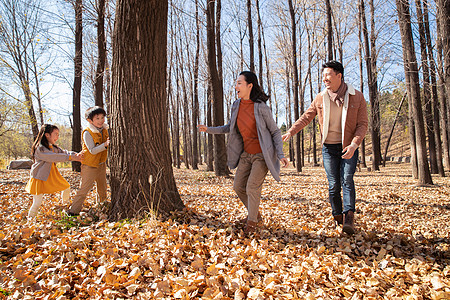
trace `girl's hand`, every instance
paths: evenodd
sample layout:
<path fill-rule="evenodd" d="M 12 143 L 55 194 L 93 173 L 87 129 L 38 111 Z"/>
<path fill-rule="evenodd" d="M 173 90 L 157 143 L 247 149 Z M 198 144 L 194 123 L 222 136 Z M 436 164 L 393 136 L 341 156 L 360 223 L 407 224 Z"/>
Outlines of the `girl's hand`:
<path fill-rule="evenodd" d="M 289 140 L 291 137 L 291 135 L 288 131 L 286 134 L 282 135 L 282 140 L 285 142 Z"/>
<path fill-rule="evenodd" d="M 283 169 L 284 168 L 285 168 L 289 166 L 289 162 L 287 158 L 283 158 L 280 160 L 282 164 Z"/>
<path fill-rule="evenodd" d="M 206 132 L 208 127 L 204 125 L 198 125 L 197 128 L 198 126 L 198 131 L 201 132 Z"/>

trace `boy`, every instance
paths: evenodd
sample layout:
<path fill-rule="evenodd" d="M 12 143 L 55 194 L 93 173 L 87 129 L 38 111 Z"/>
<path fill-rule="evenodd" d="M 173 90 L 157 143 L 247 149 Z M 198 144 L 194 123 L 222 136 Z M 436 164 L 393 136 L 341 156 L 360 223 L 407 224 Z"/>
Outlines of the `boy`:
<path fill-rule="evenodd" d="M 68 212 L 69 215 L 78 215 L 82 209 L 86 196 L 93 186 L 95 181 L 97 184 L 97 197 L 101 202 L 106 199 L 107 191 L 106 168 L 107 152 L 107 148 L 110 142 L 108 132 L 108 127 L 105 123 L 105 119 L 106 113 L 104 109 L 98 106 L 94 106 L 86 110 L 85 116 L 89 124 L 82 132 L 82 137 L 83 143 L 82 148 L 84 155 L 81 167 L 81 180 L 80 187 L 75 196 Z"/>

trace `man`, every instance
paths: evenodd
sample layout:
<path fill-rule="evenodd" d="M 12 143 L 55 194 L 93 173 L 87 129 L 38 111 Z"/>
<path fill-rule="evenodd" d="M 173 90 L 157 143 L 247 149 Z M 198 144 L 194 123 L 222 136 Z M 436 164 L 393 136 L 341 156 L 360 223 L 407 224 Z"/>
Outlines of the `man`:
<path fill-rule="evenodd" d="M 285 142 L 305 127 L 318 115 L 322 138 L 322 152 L 323 162 L 329 184 L 329 200 L 335 222 L 343 226 L 343 231 L 350 235 L 354 234 L 355 188 L 353 177 L 356 169 L 358 158 L 358 148 L 366 134 L 368 122 L 366 103 L 362 93 L 356 90 L 349 84 L 343 81 L 344 69 L 341 63 L 336 61 L 329 61 L 323 65 L 322 79 L 325 85 L 326 89 L 317 95 L 309 108 L 282 137 Z M 341 186 L 343 196 L 341 197 Z"/>

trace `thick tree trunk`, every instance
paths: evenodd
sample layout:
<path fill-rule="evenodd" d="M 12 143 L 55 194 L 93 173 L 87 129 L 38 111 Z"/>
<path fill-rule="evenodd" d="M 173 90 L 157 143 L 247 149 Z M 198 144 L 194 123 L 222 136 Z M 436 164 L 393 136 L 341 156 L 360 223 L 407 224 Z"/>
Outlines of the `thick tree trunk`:
<path fill-rule="evenodd" d="M 292 37 L 291 35 L 292 51 L 292 62 L 291 67 L 293 71 L 294 79 L 293 77 L 294 83 L 293 81 L 294 89 L 294 119 L 298 120 L 300 116 L 299 113 L 299 79 L 297 61 L 297 45 L 295 11 L 293 5 L 292 0 L 288 0 L 290 16 L 291 18 L 291 31 Z M 302 172 L 301 145 L 301 134 L 297 134 L 295 137 L 295 156 L 296 168 L 297 172 Z"/>
<path fill-rule="evenodd" d="M 111 221 L 125 218 L 140 217 L 145 211 L 153 211 L 157 213 L 167 213 L 184 207 L 177 189 L 171 164 L 168 125 L 166 78 L 167 56 L 167 26 L 168 2 L 159 0 L 118 0 L 116 6 L 116 18 L 113 45 L 111 117 L 112 132 L 111 137 L 111 203 L 109 214 Z"/>
<path fill-rule="evenodd" d="M 75 74 L 74 74 L 73 97 L 73 125 L 72 146 L 72 150 L 78 152 L 82 150 L 81 141 L 81 94 L 82 72 L 82 31 L 83 27 L 82 22 L 82 13 L 83 7 L 82 0 L 76 0 L 75 5 L 75 19 L 76 23 L 75 30 L 75 46 L 74 69 Z M 73 161 L 72 164 L 72 170 L 79 172 L 81 171 L 81 163 Z"/>
<path fill-rule="evenodd" d="M 418 74 L 417 61 L 415 55 L 411 25 L 411 20 L 409 10 L 409 3 L 403 0 L 396 0 L 402 44 L 404 53 L 406 53 L 404 62 L 405 76 L 410 77 L 408 88 L 412 102 L 412 110 L 414 119 L 417 157 L 418 175 L 418 185 L 433 184 L 427 158 L 426 143 L 426 139 L 420 95 L 419 77 Z"/>
<path fill-rule="evenodd" d="M 106 50 L 105 27 L 105 0 L 98 0 L 97 7 L 97 37 L 98 57 L 96 73 L 95 80 L 95 105 L 102 107 L 104 106 L 103 95 L 104 74 L 106 57 Z"/>

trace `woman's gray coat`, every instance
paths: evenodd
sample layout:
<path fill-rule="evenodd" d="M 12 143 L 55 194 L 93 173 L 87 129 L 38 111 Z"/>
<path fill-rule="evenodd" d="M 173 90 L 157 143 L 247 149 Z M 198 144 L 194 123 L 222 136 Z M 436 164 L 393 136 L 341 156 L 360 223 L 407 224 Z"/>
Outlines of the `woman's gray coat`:
<path fill-rule="evenodd" d="M 275 180 L 280 181 L 280 160 L 285 157 L 283 153 L 283 144 L 281 136 L 281 132 L 274 120 L 270 109 L 264 102 L 254 102 L 254 112 L 259 141 L 266 164 L 272 175 Z M 240 156 L 244 151 L 244 146 L 243 139 L 237 127 L 237 117 L 239 110 L 240 100 L 236 100 L 233 104 L 231 110 L 231 115 L 229 124 L 223 126 L 213 127 L 208 127 L 206 132 L 212 134 L 222 134 L 229 133 L 227 148 L 228 167 L 232 169 L 236 168 L 239 162 Z"/>

